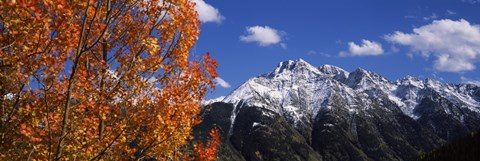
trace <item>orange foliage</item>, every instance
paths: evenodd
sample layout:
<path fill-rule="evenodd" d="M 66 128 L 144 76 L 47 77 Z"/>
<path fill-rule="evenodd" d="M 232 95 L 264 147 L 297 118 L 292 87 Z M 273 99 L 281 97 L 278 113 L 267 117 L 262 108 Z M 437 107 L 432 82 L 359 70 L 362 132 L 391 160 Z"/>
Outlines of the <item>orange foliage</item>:
<path fill-rule="evenodd" d="M 199 143 L 195 145 L 194 146 L 194 156 L 196 161 L 212 161 L 216 160 L 216 153 L 220 144 L 219 134 L 218 133 L 218 129 L 214 128 L 210 133 L 210 136 L 213 138 L 207 144 Z"/>
<path fill-rule="evenodd" d="M 187 0 L 17 0 L 8 0 L 0 2 L 0 115 L 1 119 L 0 132 L 0 160 L 24 160 L 29 159 L 48 160 L 136 160 L 148 156 L 166 160 L 174 158 L 191 137 L 192 127 L 201 121 L 198 116 L 202 99 L 209 88 L 214 88 L 213 80 L 216 76 L 216 62 L 207 54 L 200 60 L 189 60 L 190 50 L 197 41 L 199 33 L 199 21 L 192 2 Z M 204 152 L 213 155 L 211 150 Z"/>

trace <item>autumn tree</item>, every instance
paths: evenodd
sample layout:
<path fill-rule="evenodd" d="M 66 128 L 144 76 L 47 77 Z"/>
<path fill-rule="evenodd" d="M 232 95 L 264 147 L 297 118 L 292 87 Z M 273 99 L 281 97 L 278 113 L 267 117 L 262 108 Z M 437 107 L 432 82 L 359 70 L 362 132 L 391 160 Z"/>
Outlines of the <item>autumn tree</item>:
<path fill-rule="evenodd" d="M 0 115 L 1 119 L 0 132 L 0 160 L 139 160 L 147 156 L 159 159 L 174 160 L 185 156 L 181 150 L 191 138 L 192 127 L 201 121 L 199 116 L 201 100 L 209 88 L 215 88 L 212 79 L 216 77 L 216 62 L 207 54 L 201 58 L 190 56 L 191 49 L 197 41 L 199 33 L 199 23 L 193 2 L 186 0 L 8 0 L 0 2 Z M 213 146 L 204 150 L 209 155 L 217 149 Z M 213 159 L 203 154 L 197 156 Z"/>
<path fill-rule="evenodd" d="M 194 145 L 194 153 L 191 155 L 189 156 L 193 156 L 195 159 L 205 161 L 209 161 L 216 160 L 216 155 L 218 148 L 220 144 L 220 139 L 218 131 L 218 129 L 214 128 L 210 133 L 210 135 L 212 139 L 207 142 L 206 144 L 200 143 Z"/>

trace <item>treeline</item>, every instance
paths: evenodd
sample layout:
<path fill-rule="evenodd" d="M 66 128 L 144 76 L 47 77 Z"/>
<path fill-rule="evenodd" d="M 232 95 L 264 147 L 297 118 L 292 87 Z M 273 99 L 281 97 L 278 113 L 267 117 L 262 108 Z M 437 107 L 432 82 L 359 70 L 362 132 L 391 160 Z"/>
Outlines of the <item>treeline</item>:
<path fill-rule="evenodd" d="M 418 160 L 421 161 L 476 161 L 480 160 L 480 130 L 476 132 L 473 132 L 467 136 L 442 147 L 429 153 L 421 155 Z"/>

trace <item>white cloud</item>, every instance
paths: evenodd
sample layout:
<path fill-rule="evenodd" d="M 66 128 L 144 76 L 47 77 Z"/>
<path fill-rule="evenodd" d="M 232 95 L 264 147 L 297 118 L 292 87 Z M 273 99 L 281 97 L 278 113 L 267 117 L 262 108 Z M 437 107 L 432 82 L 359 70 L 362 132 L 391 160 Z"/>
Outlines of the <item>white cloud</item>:
<path fill-rule="evenodd" d="M 463 84 L 464 83 L 469 84 L 473 84 L 477 86 L 480 86 L 480 80 L 475 80 L 462 76 L 460 78 Z"/>
<path fill-rule="evenodd" d="M 460 0 L 465 3 L 475 4 L 480 3 L 480 0 Z"/>
<path fill-rule="evenodd" d="M 220 77 L 216 77 L 214 80 L 216 86 L 219 86 L 225 88 L 230 88 L 231 86 L 230 84 L 221 78 Z"/>
<path fill-rule="evenodd" d="M 209 22 L 221 23 L 225 18 L 225 17 L 221 15 L 218 9 L 208 4 L 203 0 L 190 0 L 196 3 L 195 8 L 196 11 L 198 12 L 200 21 L 204 23 Z"/>
<path fill-rule="evenodd" d="M 447 15 L 455 15 L 457 13 L 451 10 L 447 10 Z"/>
<path fill-rule="evenodd" d="M 390 47 L 390 51 L 393 53 L 397 53 L 401 50 L 400 49 L 393 45 Z"/>
<path fill-rule="evenodd" d="M 348 44 L 349 46 L 349 52 L 340 52 L 340 56 L 370 56 L 381 55 L 385 52 L 384 51 L 380 43 L 363 39 L 361 44 L 357 44 L 353 42 L 349 42 Z"/>
<path fill-rule="evenodd" d="M 282 40 L 281 35 L 279 31 L 268 26 L 249 26 L 251 27 L 246 27 L 247 35 L 242 35 L 240 36 L 240 40 L 244 42 L 255 42 L 259 44 L 257 45 L 264 46 L 268 46 L 276 44 L 279 44 Z M 286 44 L 281 42 L 281 46 L 286 48 Z"/>
<path fill-rule="evenodd" d="M 283 49 L 287 49 L 287 45 L 284 43 L 280 43 L 280 45 Z"/>
<path fill-rule="evenodd" d="M 480 26 L 478 25 L 471 24 L 467 21 L 463 19 L 456 21 L 448 19 L 443 20 L 438 20 L 434 21 L 430 24 L 413 29 L 413 33 L 405 33 L 397 31 L 395 33 L 385 36 L 385 39 L 393 43 L 409 46 L 412 52 L 420 54 L 426 58 L 433 57 L 435 58 L 433 68 L 439 71 L 454 72 L 461 72 L 475 70 L 475 63 L 480 62 Z"/>
<path fill-rule="evenodd" d="M 329 54 L 324 52 L 320 52 L 319 54 L 320 56 L 329 58 L 333 56 Z"/>
<path fill-rule="evenodd" d="M 427 21 L 429 20 L 436 19 L 438 18 L 438 17 L 436 13 L 432 13 L 432 15 L 424 17 L 422 18 Z"/>
<path fill-rule="evenodd" d="M 407 15 L 403 17 L 406 19 L 414 19 L 418 18 L 418 16 L 412 15 Z"/>
<path fill-rule="evenodd" d="M 316 51 L 312 50 L 308 50 L 307 53 L 307 55 L 315 55 L 318 53 Z"/>

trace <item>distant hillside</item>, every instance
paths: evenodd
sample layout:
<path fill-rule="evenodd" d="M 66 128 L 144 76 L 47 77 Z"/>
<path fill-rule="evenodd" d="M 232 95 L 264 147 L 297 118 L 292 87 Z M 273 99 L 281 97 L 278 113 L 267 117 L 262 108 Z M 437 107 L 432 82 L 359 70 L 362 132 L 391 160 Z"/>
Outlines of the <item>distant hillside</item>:
<path fill-rule="evenodd" d="M 471 134 L 457 141 L 455 141 L 432 152 L 421 156 L 419 161 L 480 161 L 480 130 L 475 133 L 472 132 Z"/>

